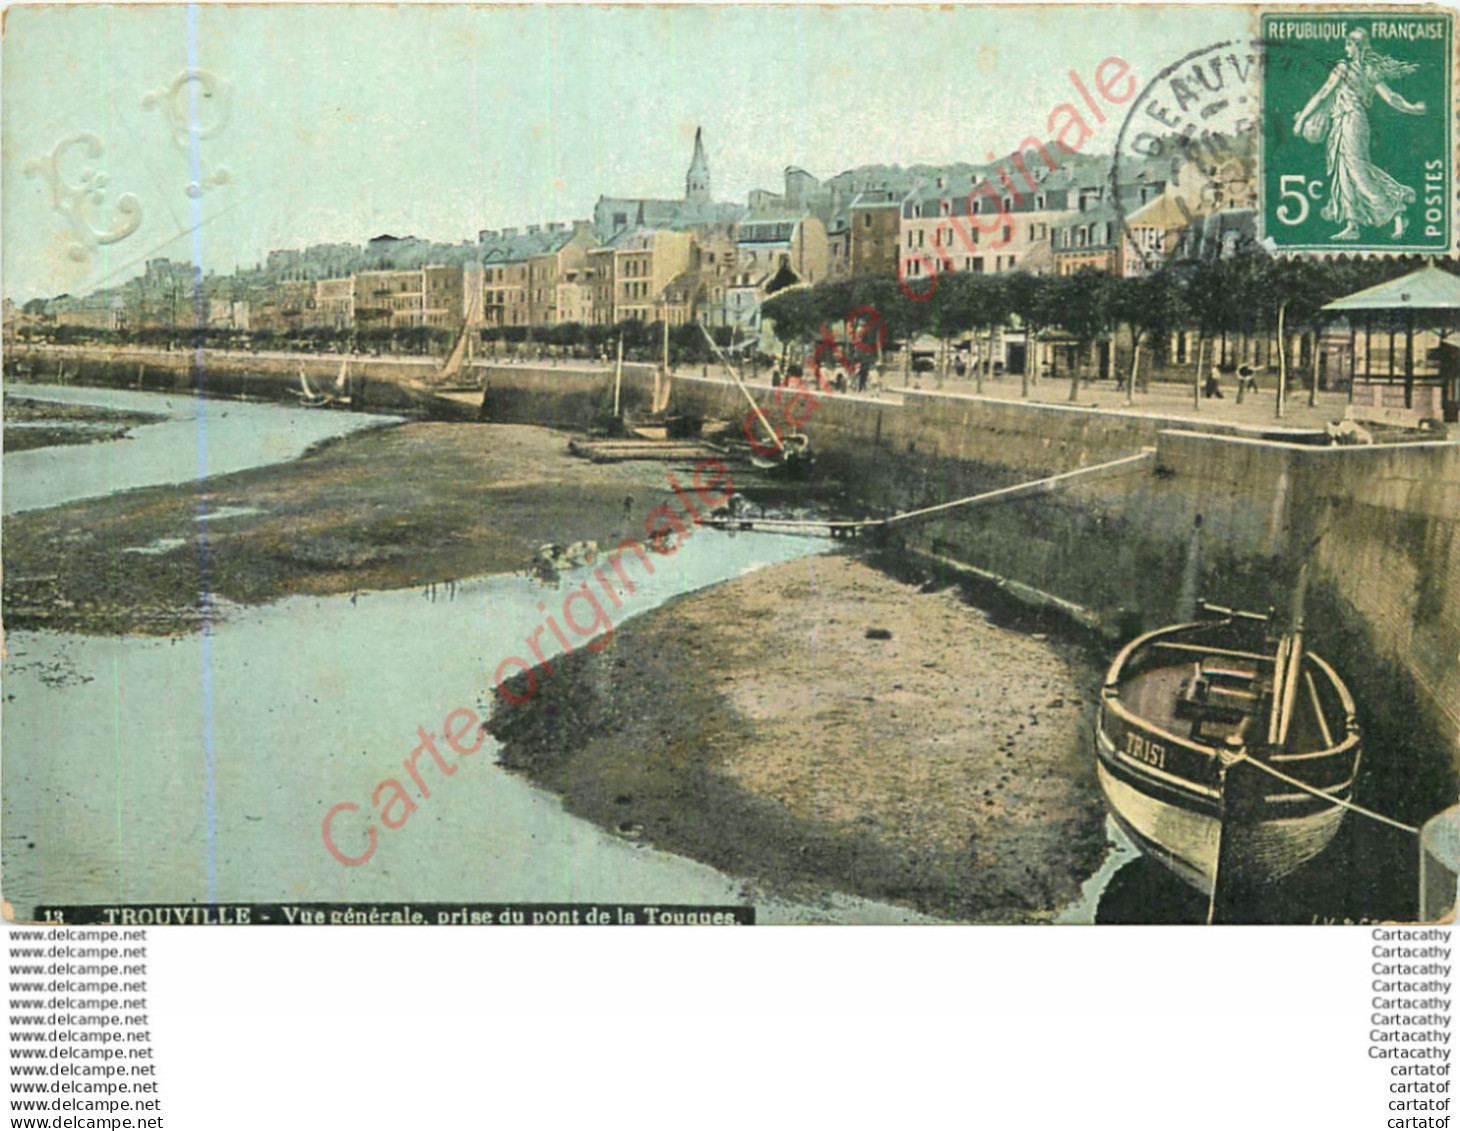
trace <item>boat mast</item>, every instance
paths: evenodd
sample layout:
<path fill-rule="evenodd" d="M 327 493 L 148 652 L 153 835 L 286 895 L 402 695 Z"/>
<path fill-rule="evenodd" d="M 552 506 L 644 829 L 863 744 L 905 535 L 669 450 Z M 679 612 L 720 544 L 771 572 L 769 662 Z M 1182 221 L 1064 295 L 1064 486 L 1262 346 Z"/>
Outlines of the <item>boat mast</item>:
<path fill-rule="evenodd" d="M 707 341 L 729 375 L 748 401 L 755 415 L 764 427 L 779 450 L 785 452 L 785 447 L 780 436 L 771 425 L 756 401 L 729 360 L 702 323 L 697 322 Z"/>
<path fill-rule="evenodd" d="M 1275 750 L 1280 749 L 1286 744 L 1293 714 L 1299 678 L 1303 665 L 1304 604 L 1308 572 L 1306 559 L 1299 567 L 1298 575 L 1291 597 L 1289 617 L 1289 630 L 1279 642 L 1274 675 L 1274 697 L 1268 735 L 1268 744 Z"/>
<path fill-rule="evenodd" d="M 669 372 L 669 323 L 666 306 L 663 318 L 662 361 L 660 367 L 655 370 L 653 397 L 651 408 L 651 413 L 656 415 L 664 412 L 668 408 L 670 379 Z"/>
<path fill-rule="evenodd" d="M 621 333 L 617 348 L 617 357 L 615 369 L 615 376 L 613 410 L 614 419 L 620 416 L 620 407 L 623 359 L 623 334 Z"/>

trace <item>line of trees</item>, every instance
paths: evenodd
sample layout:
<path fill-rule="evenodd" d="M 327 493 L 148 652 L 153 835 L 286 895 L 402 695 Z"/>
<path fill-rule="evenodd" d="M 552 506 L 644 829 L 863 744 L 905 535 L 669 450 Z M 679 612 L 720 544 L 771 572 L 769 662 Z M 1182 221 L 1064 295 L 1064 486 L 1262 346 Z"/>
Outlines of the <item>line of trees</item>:
<path fill-rule="evenodd" d="M 1301 363 L 1312 361 L 1325 303 L 1421 267 L 1422 258 L 1275 258 L 1251 243 L 1230 256 L 1210 261 L 1176 264 L 1130 279 L 1089 270 L 1070 275 L 952 273 L 918 279 L 864 278 L 789 290 L 769 298 L 761 308 L 781 345 L 781 373 L 795 372 L 788 354 L 794 349 L 800 362 L 828 333 L 843 339 L 854 312 L 877 313 L 880 339 L 910 355 L 909 344 L 925 336 L 938 342 L 937 373 L 945 375 L 954 343 L 979 343 L 973 376 L 980 388 L 993 371 L 993 338 L 1002 327 L 1024 330 L 1030 343 L 1023 384 L 1026 396 L 1038 342 L 1053 344 L 1052 359 L 1066 361 L 1072 401 L 1082 383 L 1093 378 L 1089 363 L 1097 343 L 1107 343 L 1112 373 L 1131 396 L 1146 389 L 1153 374 L 1173 363 L 1166 350 L 1177 331 L 1196 332 L 1195 346 L 1185 359 L 1195 383 L 1209 364 L 1231 369 L 1237 356 L 1260 355 L 1265 366 L 1292 376 Z M 663 356 L 663 324 L 627 321 L 611 326 L 576 324 L 483 328 L 480 341 L 487 353 L 523 357 L 612 358 L 622 338 L 626 360 L 657 363 Z M 214 347 L 445 353 L 456 334 L 444 328 L 379 326 L 316 328 L 290 331 L 203 329 L 203 343 Z M 200 333 L 185 327 L 103 330 L 71 326 L 23 327 L 20 337 L 191 347 Z M 669 349 L 671 364 L 713 365 L 716 359 L 697 324 L 670 327 Z M 1305 342 L 1302 358 L 1293 358 L 1282 344 L 1296 336 Z M 712 331 L 721 348 L 730 347 L 735 332 L 723 326 Z"/>
<path fill-rule="evenodd" d="M 485 344 L 501 343 L 531 353 L 534 347 L 547 347 L 564 356 L 597 359 L 615 357 L 619 340 L 623 339 L 625 360 L 655 363 L 662 360 L 664 349 L 664 324 L 659 321 L 647 323 L 634 320 L 627 320 L 613 325 L 589 324 L 574 322 L 545 326 L 487 327 L 480 332 Z M 698 324 L 690 323 L 669 327 L 669 351 L 671 364 L 710 364 L 716 359 Z M 710 332 L 721 349 L 730 348 L 734 332 L 729 327 L 715 327 Z"/>
<path fill-rule="evenodd" d="M 48 326 L 23 325 L 16 334 L 23 341 L 45 340 L 64 345 L 96 344 L 184 349 L 200 344 L 213 349 L 257 349 L 309 352 L 378 352 L 396 354 L 445 354 L 460 331 L 440 327 L 379 325 L 350 328 L 312 327 L 289 330 L 257 329 L 247 331 L 224 327 L 186 328 L 157 326 L 111 329 L 64 324 Z M 611 326 L 571 323 L 543 326 L 487 327 L 477 331 L 482 353 L 527 358 L 554 356 L 597 360 L 615 357 L 619 340 L 623 338 L 625 361 L 653 363 L 663 358 L 663 324 L 628 320 Z M 669 349 L 671 365 L 711 365 L 717 360 L 698 325 L 690 324 L 669 327 Z M 710 332 L 722 350 L 730 347 L 735 333 L 728 327 L 716 327 Z"/>
<path fill-rule="evenodd" d="M 1291 380 L 1297 365 L 1282 339 L 1305 338 L 1305 359 L 1311 359 L 1325 318 L 1320 310 L 1329 301 L 1413 271 L 1424 263 L 1423 258 L 1274 258 L 1259 246 L 1247 246 L 1225 259 L 1167 266 L 1130 279 L 1088 269 L 1069 275 L 954 273 L 914 280 L 860 279 L 798 289 L 772 297 L 762 306 L 785 353 L 794 348 L 802 354 L 829 333 L 840 336 L 855 311 L 875 311 L 886 331 L 886 342 L 908 349 L 914 340 L 927 336 L 939 342 L 938 374 L 945 374 L 950 342 L 986 342 L 973 374 L 979 385 L 992 371 L 992 338 L 996 329 L 1013 327 L 1027 332 L 1032 363 L 1035 342 L 1059 342 L 1070 361 L 1070 400 L 1077 399 L 1081 380 L 1089 381 L 1088 360 L 1098 342 L 1109 342 L 1113 374 L 1129 395 L 1146 389 L 1154 367 L 1172 362 L 1165 352 L 1174 332 L 1196 332 L 1193 378 L 1199 380 L 1203 365 L 1230 366 L 1250 343 Z M 1124 345 L 1124 364 L 1115 366 L 1117 340 Z M 1025 365 L 1024 391 L 1027 396 L 1030 363 Z"/>

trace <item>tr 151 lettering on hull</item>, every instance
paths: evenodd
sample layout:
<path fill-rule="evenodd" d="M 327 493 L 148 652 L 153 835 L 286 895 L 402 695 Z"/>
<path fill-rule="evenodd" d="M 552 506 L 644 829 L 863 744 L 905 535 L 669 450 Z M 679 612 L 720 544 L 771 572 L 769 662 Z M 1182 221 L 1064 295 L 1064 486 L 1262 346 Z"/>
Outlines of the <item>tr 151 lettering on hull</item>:
<path fill-rule="evenodd" d="M 1133 730 L 1126 732 L 1124 753 L 1132 758 L 1157 768 L 1165 769 L 1166 759 L 1166 747 L 1162 744 L 1155 742 Z"/>
<path fill-rule="evenodd" d="M 1126 645 L 1112 663 L 1102 696 L 1096 743 L 1102 791 L 1113 818 L 1141 849 L 1214 898 L 1216 882 L 1246 886 L 1266 883 L 1291 873 L 1327 847 L 1342 821 L 1359 761 L 1359 731 L 1349 690 L 1327 662 L 1303 649 L 1301 624 L 1281 635 L 1272 632 L 1271 618 L 1204 605 L 1204 620 L 1149 632 Z"/>

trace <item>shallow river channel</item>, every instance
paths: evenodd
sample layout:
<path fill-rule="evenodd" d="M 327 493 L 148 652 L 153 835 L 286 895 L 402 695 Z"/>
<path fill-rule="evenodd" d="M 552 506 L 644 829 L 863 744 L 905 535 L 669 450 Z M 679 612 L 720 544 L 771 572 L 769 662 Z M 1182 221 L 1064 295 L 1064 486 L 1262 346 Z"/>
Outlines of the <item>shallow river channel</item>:
<path fill-rule="evenodd" d="M 764 921 L 907 922 L 920 918 L 905 909 L 837 896 L 815 906 L 774 900 L 707 866 L 611 835 L 565 812 L 557 799 L 495 766 L 492 739 L 445 774 L 424 757 L 419 764 L 430 793 L 397 829 L 386 828 L 375 814 L 371 796 L 383 779 L 409 780 L 402 764 L 418 744 L 417 727 L 440 736 L 447 714 L 462 707 L 481 714 L 492 673 L 542 620 L 538 602 L 561 607 L 562 594 L 592 571 L 567 572 L 555 588 L 518 575 L 482 577 L 447 588 L 291 599 L 267 607 L 236 609 L 210 631 L 180 638 L 96 637 L 47 632 L 11 632 L 4 675 L 3 893 L 23 917 L 39 902 L 568 901 L 753 904 Z M 290 459 L 318 440 L 382 422 L 382 418 L 153 394 L 11 386 L 10 393 L 169 414 L 168 423 L 138 427 L 128 440 L 17 453 L 4 459 L 6 512 Z M 813 578 L 826 540 L 698 530 L 625 600 L 618 624 L 671 598 L 772 563 L 801 558 Z M 346 855 L 364 854 L 370 819 L 378 828 L 376 850 L 364 864 L 346 867 L 326 850 L 323 819 L 341 801 L 359 805 L 334 821 L 335 838 Z"/>

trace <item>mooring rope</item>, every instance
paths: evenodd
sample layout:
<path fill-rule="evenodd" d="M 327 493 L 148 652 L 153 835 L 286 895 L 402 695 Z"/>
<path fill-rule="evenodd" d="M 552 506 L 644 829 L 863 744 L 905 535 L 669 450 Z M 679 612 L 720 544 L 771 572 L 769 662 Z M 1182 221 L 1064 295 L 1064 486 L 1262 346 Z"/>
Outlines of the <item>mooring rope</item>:
<path fill-rule="evenodd" d="M 1271 775 L 1284 783 L 1309 793 L 1314 796 L 1374 820 L 1391 826 L 1414 835 L 1420 835 L 1420 829 L 1403 823 L 1391 818 L 1329 794 L 1285 774 L 1249 755 L 1243 755 L 1241 759 Z"/>
<path fill-rule="evenodd" d="M 1024 494 L 1051 490 L 1071 480 L 1128 466 L 1154 458 L 1155 450 L 1147 448 L 1136 454 L 1042 478 L 984 492 L 943 503 L 900 513 L 880 519 L 846 520 L 772 519 L 735 517 L 712 518 L 705 524 L 720 528 L 791 530 L 826 529 L 833 531 L 857 531 L 870 528 L 887 528 L 908 520 L 963 507 L 1014 498 Z"/>

